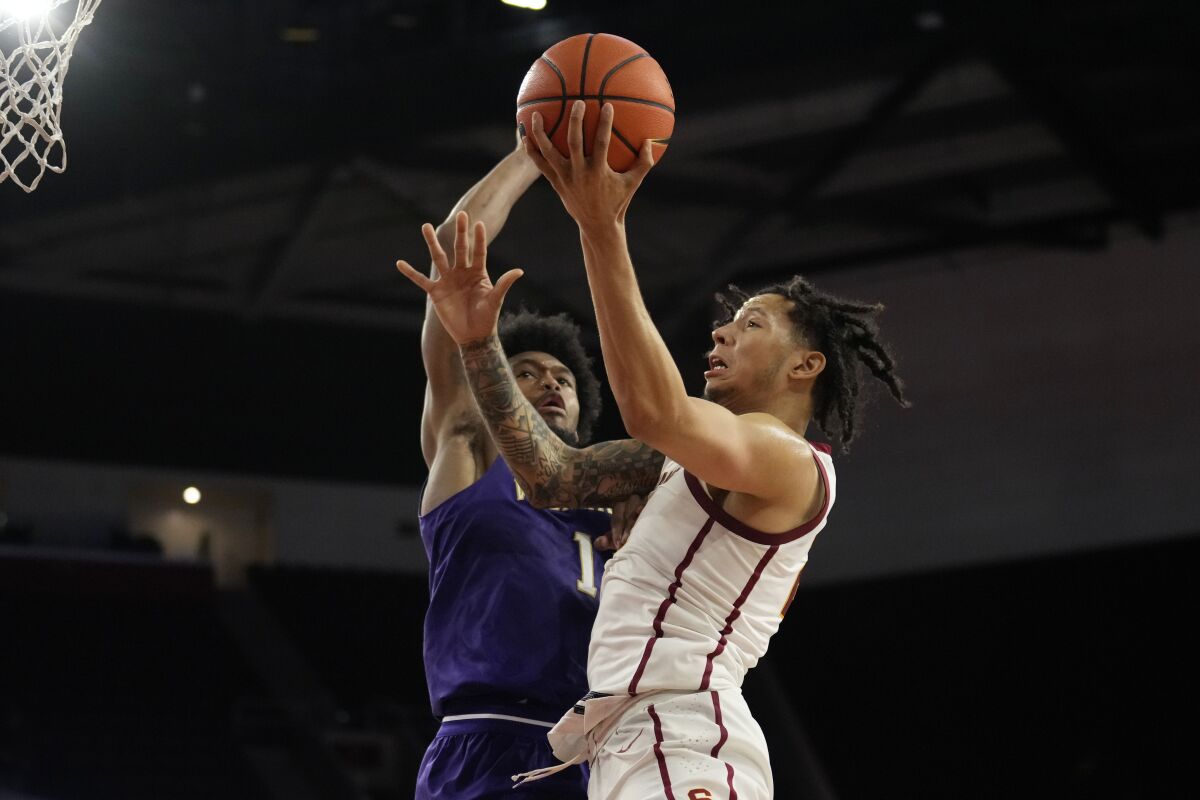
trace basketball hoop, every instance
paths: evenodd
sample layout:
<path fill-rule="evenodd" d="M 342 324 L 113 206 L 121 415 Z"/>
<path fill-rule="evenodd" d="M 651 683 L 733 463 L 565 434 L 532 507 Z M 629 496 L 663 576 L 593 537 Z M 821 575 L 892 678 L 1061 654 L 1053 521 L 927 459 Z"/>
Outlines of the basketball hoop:
<path fill-rule="evenodd" d="M 0 0 L 0 184 L 9 178 L 28 193 L 35 190 L 46 170 L 63 173 L 67 163 L 65 143 L 60 125 L 63 85 L 75 43 L 82 29 L 90 23 L 101 0 Z M 75 6 L 72 19 L 70 6 Z"/>

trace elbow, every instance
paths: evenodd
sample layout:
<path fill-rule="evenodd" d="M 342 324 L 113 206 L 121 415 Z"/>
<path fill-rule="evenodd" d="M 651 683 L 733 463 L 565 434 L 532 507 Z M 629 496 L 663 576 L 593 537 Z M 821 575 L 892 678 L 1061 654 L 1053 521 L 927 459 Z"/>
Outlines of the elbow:
<path fill-rule="evenodd" d="M 614 397 L 627 431 L 631 437 L 652 446 L 657 442 L 670 437 L 684 426 L 689 412 L 689 400 L 683 388 L 651 386 L 641 391 L 633 391 L 632 387 L 622 386 L 613 380 Z"/>
<path fill-rule="evenodd" d="M 635 439 L 642 440 L 642 435 L 652 428 L 655 416 L 653 407 L 649 404 L 640 401 L 635 397 L 630 397 L 614 390 L 614 396 L 624 427 L 629 436 Z"/>
<path fill-rule="evenodd" d="M 662 409 L 652 406 L 640 404 L 638 407 L 626 409 L 623 405 L 621 409 L 623 422 L 630 437 L 652 446 L 665 437 L 676 427 L 677 415 L 668 412 L 664 413 Z"/>
<path fill-rule="evenodd" d="M 630 437 L 639 441 L 647 442 L 647 436 L 652 436 L 655 428 L 654 420 L 651 416 L 640 413 L 629 413 L 629 414 L 622 412 L 622 420 L 626 431 Z"/>

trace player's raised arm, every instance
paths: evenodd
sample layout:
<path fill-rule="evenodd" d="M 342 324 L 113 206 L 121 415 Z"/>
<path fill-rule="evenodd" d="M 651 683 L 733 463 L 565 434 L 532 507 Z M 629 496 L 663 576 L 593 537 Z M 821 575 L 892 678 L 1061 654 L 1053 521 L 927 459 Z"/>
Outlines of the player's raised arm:
<path fill-rule="evenodd" d="M 645 494 L 653 488 L 663 461 L 662 456 L 640 442 L 629 440 L 602 443 L 581 449 L 569 446 L 555 433 L 521 391 L 495 329 L 504 297 L 523 271 L 510 269 L 493 284 L 486 271 L 487 236 L 484 224 L 477 222 L 472 231 L 473 246 L 468 247 L 466 215 L 459 216 L 453 262 L 426 226 L 426 240 L 440 277 L 429 279 L 406 262 L 398 262 L 399 270 L 426 292 L 448 335 L 458 343 L 467 383 L 495 443 L 516 477 L 521 481 L 533 505 L 544 507 L 581 507 L 602 505 L 635 494 Z"/>
<path fill-rule="evenodd" d="M 526 149 L 555 189 L 579 227 L 590 289 L 596 310 L 605 367 L 626 427 L 634 437 L 659 450 L 710 485 L 766 499 L 779 498 L 815 485 L 818 478 L 810 447 L 785 424 L 766 413 L 737 413 L 715 403 L 688 396 L 681 376 L 642 300 L 626 241 L 624 219 L 634 193 L 653 165 L 648 143 L 643 146 L 638 164 L 623 174 L 612 171 L 605 160 L 612 128 L 612 105 L 604 105 L 591 158 L 585 157 L 582 140 L 583 102 L 573 106 L 568 130 L 569 156 L 560 155 L 545 135 L 540 116 L 534 116 L 532 136 L 526 138 Z M 820 352 L 782 366 L 802 380 L 813 381 L 825 364 Z"/>
<path fill-rule="evenodd" d="M 446 332 L 431 305 L 427 303 L 426 314 L 422 332 L 422 355 L 427 378 L 427 384 L 421 430 L 422 450 L 427 466 L 432 466 L 441 442 L 458 431 L 470 429 L 472 421 L 478 422 L 478 414 L 463 375 L 457 344 Z M 461 211 L 485 223 L 489 242 L 499 233 L 515 203 L 540 175 L 519 146 L 460 198 L 445 220 L 436 230 L 436 238 L 446 250 L 452 248 L 455 237 L 455 221 Z M 436 265 L 431 268 L 431 276 L 437 278 Z"/>
<path fill-rule="evenodd" d="M 539 507 L 587 507 L 607 505 L 632 495 L 644 495 L 653 489 L 663 463 L 663 456 L 642 442 L 633 439 L 604 442 L 581 449 L 572 447 L 556 435 L 520 390 L 498 337 L 493 333 L 484 338 L 464 342 L 460 350 L 467 378 L 494 441 L 512 470 L 521 481 L 532 504 Z"/>

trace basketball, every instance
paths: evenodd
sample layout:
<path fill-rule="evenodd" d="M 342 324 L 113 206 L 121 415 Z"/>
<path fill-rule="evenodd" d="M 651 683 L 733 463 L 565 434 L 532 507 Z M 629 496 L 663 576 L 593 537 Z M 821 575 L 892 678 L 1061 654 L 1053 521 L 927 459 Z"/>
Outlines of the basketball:
<path fill-rule="evenodd" d="M 541 113 L 546 134 L 563 155 L 568 155 L 567 137 L 570 108 L 574 101 L 581 99 L 587 103 L 583 127 L 585 153 L 590 156 L 602 105 L 609 101 L 614 107 L 613 131 L 607 161 L 613 170 L 623 172 L 633 166 L 643 142 L 650 139 L 656 164 L 668 146 L 674 123 L 675 102 L 667 77 L 657 61 L 636 44 L 618 36 L 600 33 L 576 35 L 554 44 L 530 67 L 518 91 L 516 121 L 525 133 L 532 133 L 532 116 L 535 111 Z"/>

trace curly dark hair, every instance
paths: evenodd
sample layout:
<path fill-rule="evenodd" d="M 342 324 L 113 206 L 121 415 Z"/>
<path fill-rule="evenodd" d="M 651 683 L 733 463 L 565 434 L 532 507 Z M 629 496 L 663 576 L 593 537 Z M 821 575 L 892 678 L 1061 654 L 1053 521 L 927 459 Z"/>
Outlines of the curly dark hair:
<path fill-rule="evenodd" d="M 600 384 L 593 368 L 593 360 L 583 348 L 580 327 L 565 314 L 544 315 L 522 308 L 517 312 L 504 314 L 498 322 L 498 335 L 506 354 L 510 356 L 523 352 L 536 351 L 550 354 L 563 363 L 574 374 L 580 410 L 577 432 L 580 446 L 588 442 L 601 410 Z"/>
<path fill-rule="evenodd" d="M 879 338 L 879 331 L 871 316 L 883 310 L 883 305 L 844 300 L 821 292 L 800 275 L 787 281 L 770 285 L 750 294 L 731 284 L 726 293 L 718 294 L 717 299 L 727 313 L 727 318 L 717 322 L 718 326 L 727 323 L 751 296 L 778 294 L 793 302 L 789 315 L 801 340 L 825 355 L 826 365 L 813 386 L 813 417 L 821 430 L 845 452 L 857 433 L 860 406 L 861 368 L 864 364 L 872 375 L 887 386 L 891 394 L 902 407 L 909 407 L 902 380 L 895 373 L 895 360 L 889 349 Z"/>

